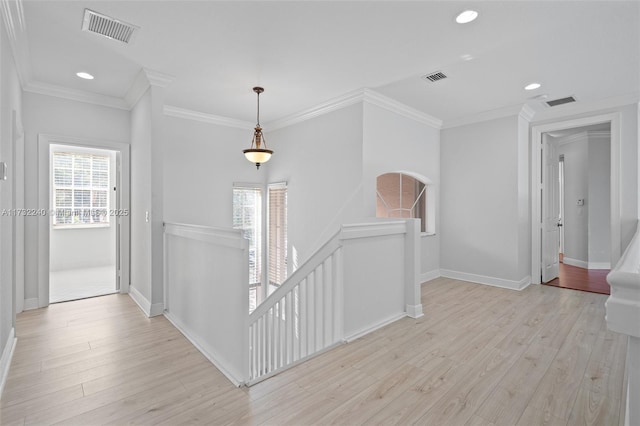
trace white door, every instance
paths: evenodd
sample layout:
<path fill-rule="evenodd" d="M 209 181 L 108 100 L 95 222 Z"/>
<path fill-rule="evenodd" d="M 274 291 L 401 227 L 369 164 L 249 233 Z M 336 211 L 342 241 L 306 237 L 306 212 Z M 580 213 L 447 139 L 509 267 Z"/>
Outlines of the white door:
<path fill-rule="evenodd" d="M 543 135 L 542 154 L 542 228 L 542 282 L 548 282 L 559 276 L 559 227 L 560 215 L 559 192 L 559 161 L 555 144 L 548 141 L 548 138 Z"/>

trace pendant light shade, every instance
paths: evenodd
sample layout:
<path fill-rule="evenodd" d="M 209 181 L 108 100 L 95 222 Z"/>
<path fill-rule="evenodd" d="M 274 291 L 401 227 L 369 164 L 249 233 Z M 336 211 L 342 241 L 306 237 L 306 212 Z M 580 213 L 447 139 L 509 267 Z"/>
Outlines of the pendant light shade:
<path fill-rule="evenodd" d="M 259 116 L 260 109 L 259 108 L 259 94 L 265 91 L 262 87 L 254 87 L 253 90 L 257 95 L 257 123 L 254 132 L 252 143 L 250 148 L 242 151 L 248 161 L 255 163 L 258 170 L 261 164 L 267 162 L 271 158 L 273 151 L 266 148 L 266 141 L 262 133 L 262 129 L 260 125 Z M 264 143 L 264 148 L 261 147 Z"/>

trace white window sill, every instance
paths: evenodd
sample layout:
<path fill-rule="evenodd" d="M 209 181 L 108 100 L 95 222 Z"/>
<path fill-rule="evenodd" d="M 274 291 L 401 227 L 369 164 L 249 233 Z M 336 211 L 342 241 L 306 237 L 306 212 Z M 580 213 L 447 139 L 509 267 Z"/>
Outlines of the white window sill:
<path fill-rule="evenodd" d="M 61 230 L 84 229 L 104 228 L 108 228 L 112 225 L 106 223 L 104 224 L 85 224 L 63 225 L 53 225 L 52 228 L 54 230 Z"/>

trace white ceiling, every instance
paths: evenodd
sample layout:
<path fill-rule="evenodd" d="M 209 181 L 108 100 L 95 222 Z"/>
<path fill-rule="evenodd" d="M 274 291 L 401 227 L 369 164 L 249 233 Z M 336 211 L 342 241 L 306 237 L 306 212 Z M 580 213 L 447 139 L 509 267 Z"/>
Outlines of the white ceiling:
<path fill-rule="evenodd" d="M 520 1 L 498 2 L 472 1 L 375 1 L 290 1 L 280 2 L 254 1 L 41 1 L 23 0 L 29 63 L 31 81 L 123 98 L 142 67 L 176 77 L 166 90 L 166 103 L 174 106 L 249 121 L 255 120 L 255 95 L 250 88 L 260 84 L 266 89 L 261 98 L 262 121 L 275 120 L 365 86 L 442 120 L 455 120 L 492 110 L 523 105 L 530 97 L 546 93 L 550 99 L 574 95 L 581 103 L 638 93 L 640 86 L 640 1 Z M 85 7 L 142 27 L 133 45 L 128 45 L 80 31 Z M 455 24 L 454 17 L 468 6 L 480 11 L 479 19 L 467 25 Z M 431 71 L 443 71 L 449 78 L 432 84 L 419 78 Z M 94 81 L 80 80 L 74 74 L 84 70 L 96 76 Z M 522 88 L 534 80 L 543 86 L 529 93 Z M 540 101 L 531 102 L 533 109 L 542 108 Z"/>

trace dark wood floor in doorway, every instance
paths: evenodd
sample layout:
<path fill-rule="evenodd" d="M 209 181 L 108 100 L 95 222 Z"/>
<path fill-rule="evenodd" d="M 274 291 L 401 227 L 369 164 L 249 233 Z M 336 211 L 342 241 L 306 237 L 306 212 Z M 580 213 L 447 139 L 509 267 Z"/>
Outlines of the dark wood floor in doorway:
<path fill-rule="evenodd" d="M 607 269 L 587 269 L 560 263 L 560 277 L 545 284 L 553 286 L 609 295 L 610 293 L 610 287 L 606 280 L 606 276 L 611 271 Z"/>

